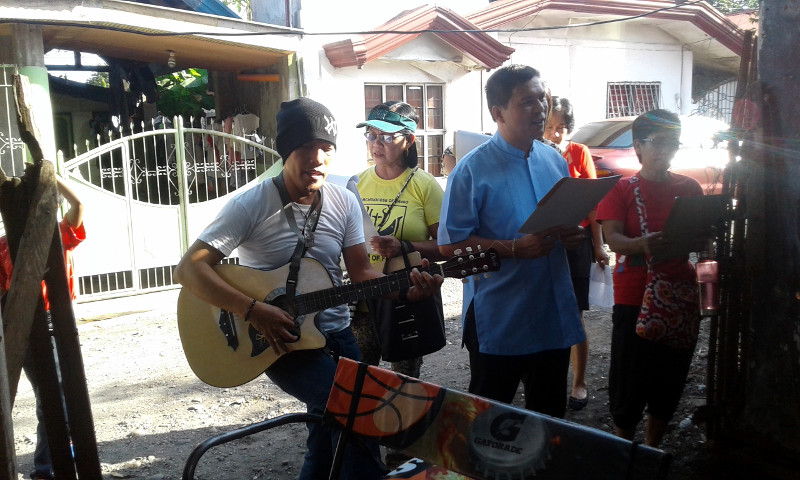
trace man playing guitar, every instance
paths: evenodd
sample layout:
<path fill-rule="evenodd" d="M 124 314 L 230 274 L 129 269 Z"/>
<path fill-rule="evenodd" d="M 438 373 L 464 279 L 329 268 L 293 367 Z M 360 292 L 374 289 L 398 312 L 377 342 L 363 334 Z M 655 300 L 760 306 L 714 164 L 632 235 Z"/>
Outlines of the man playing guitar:
<path fill-rule="evenodd" d="M 298 340 L 295 318 L 290 312 L 241 292 L 228 283 L 212 268 L 236 248 L 242 265 L 264 270 L 275 269 L 289 263 L 300 250 L 323 265 L 336 285 L 342 285 L 341 254 L 350 278 L 356 283 L 384 276 L 370 267 L 364 241 L 361 210 L 355 196 L 345 188 L 325 182 L 336 148 L 337 122 L 325 106 L 306 97 L 282 103 L 277 118 L 276 148 L 284 161 L 283 182 L 267 180 L 232 199 L 189 249 L 176 268 L 175 277 L 184 287 L 203 300 L 247 320 L 280 356 L 264 373 L 285 391 L 307 404 L 309 413 L 322 413 L 332 385 L 337 361 L 327 352 L 359 360 L 359 351 L 349 326 L 349 312 L 346 305 L 329 308 L 318 315 L 317 322 L 327 339 L 327 349 L 292 350 L 291 344 Z M 338 433 L 320 425 L 309 424 L 308 448 L 300 479 L 328 478 Z M 351 445 L 346 450 L 340 479 L 378 479 L 386 472 L 376 445 L 372 444 L 366 449 Z M 409 301 L 417 301 L 429 296 L 440 287 L 444 278 L 414 269 L 410 275 L 411 287 L 386 296 L 395 298 L 405 295 Z"/>

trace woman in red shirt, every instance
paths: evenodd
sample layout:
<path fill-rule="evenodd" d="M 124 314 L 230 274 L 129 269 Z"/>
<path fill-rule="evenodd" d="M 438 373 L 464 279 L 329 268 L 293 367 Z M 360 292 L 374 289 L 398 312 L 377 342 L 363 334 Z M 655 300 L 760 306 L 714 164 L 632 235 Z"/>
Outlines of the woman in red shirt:
<path fill-rule="evenodd" d="M 632 440 L 646 407 L 648 415 L 644 442 L 649 446 L 658 447 L 668 424 L 677 408 L 695 349 L 679 349 L 639 337 L 636 332 L 636 324 L 646 287 L 648 259 L 670 243 L 662 231 L 676 196 L 701 196 L 703 192 L 699 183 L 692 178 L 669 172 L 670 163 L 680 144 L 680 120 L 674 113 L 664 110 L 655 110 L 641 115 L 634 122 L 632 128 L 634 148 L 642 166 L 640 171 L 629 179 L 621 179 L 599 205 L 597 216 L 610 247 L 618 256 L 613 276 L 614 298 L 609 385 L 610 407 L 618 436 Z M 686 253 L 681 257 L 654 264 L 654 269 L 669 275 L 672 281 L 694 281 L 694 270 Z"/>

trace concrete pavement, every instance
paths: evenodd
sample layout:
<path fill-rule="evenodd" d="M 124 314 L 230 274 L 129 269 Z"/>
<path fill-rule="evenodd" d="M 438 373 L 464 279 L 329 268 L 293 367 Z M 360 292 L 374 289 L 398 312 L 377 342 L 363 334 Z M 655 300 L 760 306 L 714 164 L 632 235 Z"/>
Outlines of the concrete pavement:
<path fill-rule="evenodd" d="M 176 310 L 177 300 L 180 289 L 165 290 L 114 298 L 81 302 L 77 300 L 73 305 L 75 316 L 77 322 L 90 322 L 155 311 L 162 311 L 166 314 L 174 314 Z"/>

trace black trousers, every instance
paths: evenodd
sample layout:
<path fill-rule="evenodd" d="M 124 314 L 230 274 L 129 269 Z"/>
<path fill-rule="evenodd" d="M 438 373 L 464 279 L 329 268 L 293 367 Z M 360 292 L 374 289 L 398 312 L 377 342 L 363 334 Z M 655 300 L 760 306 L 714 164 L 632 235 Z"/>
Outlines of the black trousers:
<path fill-rule="evenodd" d="M 569 366 L 570 348 L 543 351 L 526 355 L 493 355 L 479 352 L 473 304 L 469 306 L 466 318 L 463 341 L 469 352 L 471 377 L 469 387 L 469 393 L 506 403 L 511 404 L 521 381 L 524 385 L 525 401 L 525 408 L 557 418 L 563 418 L 566 410 L 567 375 Z"/>

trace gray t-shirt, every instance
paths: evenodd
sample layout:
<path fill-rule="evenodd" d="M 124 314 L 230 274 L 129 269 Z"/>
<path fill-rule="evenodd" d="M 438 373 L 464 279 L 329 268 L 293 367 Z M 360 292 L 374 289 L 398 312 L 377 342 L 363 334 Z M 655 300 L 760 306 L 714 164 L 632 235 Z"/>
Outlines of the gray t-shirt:
<path fill-rule="evenodd" d="M 290 262 L 298 237 L 290 228 L 282 209 L 283 205 L 273 181 L 268 179 L 251 189 L 235 197 L 225 205 L 215 220 L 197 238 L 217 249 L 227 257 L 237 247 L 241 265 L 264 270 L 276 269 Z M 342 271 L 340 265 L 340 256 L 342 249 L 364 242 L 362 216 L 359 204 L 353 193 L 341 186 L 326 182 L 322 187 L 323 199 L 322 211 L 314 235 L 314 245 L 306 251 L 306 255 L 320 262 L 330 274 L 335 286 L 342 285 Z M 327 332 L 339 331 L 349 326 L 349 311 L 347 305 L 340 305 L 321 312 L 319 319 L 320 328 Z M 301 231 L 304 227 L 310 205 L 293 204 L 292 208 L 297 226 Z M 300 276 L 304 275 L 301 267 Z"/>

